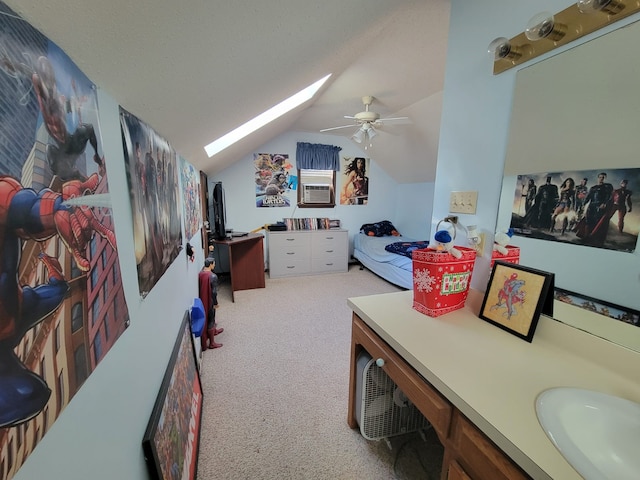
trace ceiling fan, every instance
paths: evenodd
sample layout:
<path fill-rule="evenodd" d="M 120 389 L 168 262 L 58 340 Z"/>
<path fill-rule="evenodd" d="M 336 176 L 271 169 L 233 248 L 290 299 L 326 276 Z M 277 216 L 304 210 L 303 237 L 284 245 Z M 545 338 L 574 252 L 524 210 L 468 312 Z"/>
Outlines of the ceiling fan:
<path fill-rule="evenodd" d="M 409 117 L 396 117 L 380 118 L 380 114 L 369 110 L 369 107 L 374 100 L 374 96 L 363 96 L 362 101 L 365 107 L 364 111 L 357 113 L 353 116 L 349 116 L 345 115 L 344 118 L 354 120 L 352 124 L 328 128 L 320 130 L 320 132 L 325 132 L 344 128 L 359 127 L 351 137 L 356 143 L 365 143 L 365 150 L 371 146 L 371 141 L 377 134 L 375 128 L 383 126 L 385 122 L 403 120 L 407 120 Z"/>

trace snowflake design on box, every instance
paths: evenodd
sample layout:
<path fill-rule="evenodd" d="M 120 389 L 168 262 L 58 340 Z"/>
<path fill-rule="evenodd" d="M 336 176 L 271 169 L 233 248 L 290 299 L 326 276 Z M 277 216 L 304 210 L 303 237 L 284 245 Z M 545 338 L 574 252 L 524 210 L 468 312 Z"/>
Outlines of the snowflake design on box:
<path fill-rule="evenodd" d="M 430 275 L 429 269 L 415 269 L 414 272 L 414 278 L 415 286 L 419 292 L 430 292 L 433 290 L 433 286 L 437 281 L 436 277 Z"/>

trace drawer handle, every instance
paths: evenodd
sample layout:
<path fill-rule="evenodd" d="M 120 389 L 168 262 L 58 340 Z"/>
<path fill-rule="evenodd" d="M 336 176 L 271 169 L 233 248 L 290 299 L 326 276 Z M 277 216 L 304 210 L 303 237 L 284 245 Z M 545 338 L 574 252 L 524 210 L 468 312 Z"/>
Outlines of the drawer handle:
<path fill-rule="evenodd" d="M 383 367 L 385 364 L 385 363 L 384 359 L 380 358 L 379 357 L 376 361 L 376 365 L 379 367 Z"/>
<path fill-rule="evenodd" d="M 332 266 L 334 264 L 332 263 L 327 263 L 324 265 L 328 266 Z"/>
<path fill-rule="evenodd" d="M 334 239 L 334 237 L 330 236 L 326 237 L 325 238 L 325 239 L 330 240 Z"/>
<path fill-rule="evenodd" d="M 333 250 L 326 250 L 326 253 L 333 253 Z"/>
<path fill-rule="evenodd" d="M 296 267 L 294 266 L 288 266 L 285 268 L 289 269 L 293 269 Z"/>
<path fill-rule="evenodd" d="M 293 241 L 296 239 L 294 238 L 286 238 L 287 241 Z"/>
<path fill-rule="evenodd" d="M 293 255 L 296 253 L 294 252 L 286 252 L 287 255 Z"/>

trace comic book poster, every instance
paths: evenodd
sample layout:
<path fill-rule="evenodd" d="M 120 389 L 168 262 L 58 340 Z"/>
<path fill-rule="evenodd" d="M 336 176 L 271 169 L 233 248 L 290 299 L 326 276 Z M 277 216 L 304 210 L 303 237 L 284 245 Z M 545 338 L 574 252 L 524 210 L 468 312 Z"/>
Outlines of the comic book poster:
<path fill-rule="evenodd" d="M 0 479 L 12 478 L 64 409 L 129 325 L 129 314 L 124 295 L 112 218 L 108 179 L 109 159 L 104 157 L 100 132 L 96 88 L 61 49 L 0 2 L 0 219 L 0 269 L 0 430 Z"/>
<path fill-rule="evenodd" d="M 187 310 L 185 315 L 150 418 L 143 439 L 142 445 L 151 478 L 167 480 L 171 479 L 196 480 L 197 472 L 203 400 L 202 389 L 190 326 L 190 318 Z"/>
<path fill-rule="evenodd" d="M 342 173 L 341 177 L 340 200 L 340 205 L 366 205 L 368 202 L 369 177 L 367 172 L 369 168 L 370 160 L 363 157 L 343 157 L 341 160 Z"/>
<path fill-rule="evenodd" d="M 140 295 L 144 298 L 174 261 L 182 247 L 181 215 L 178 205 L 178 180 L 177 155 L 171 145 L 148 125 L 124 109 L 120 107 L 120 119 L 125 158 L 125 165 L 132 209 L 134 241 Z"/>
<path fill-rule="evenodd" d="M 511 227 L 516 235 L 627 252 L 633 252 L 636 246 L 640 229 L 640 213 L 633 203 L 632 191 L 640 185 L 640 167 L 619 169 L 586 170 L 529 174 L 522 174 L 506 180 L 515 184 L 511 216 Z"/>
<path fill-rule="evenodd" d="M 291 205 L 292 201 L 295 203 L 296 187 L 296 182 L 290 174 L 293 166 L 289 161 L 289 154 L 282 154 L 255 153 L 254 157 L 256 196 L 256 207 L 287 207 Z"/>
<path fill-rule="evenodd" d="M 179 156 L 180 162 L 181 183 L 182 187 L 181 195 L 183 202 L 183 208 L 185 228 L 185 238 L 190 241 L 201 227 L 202 221 L 202 212 L 199 181 L 199 174 L 195 167 L 185 160 L 183 157 Z"/>

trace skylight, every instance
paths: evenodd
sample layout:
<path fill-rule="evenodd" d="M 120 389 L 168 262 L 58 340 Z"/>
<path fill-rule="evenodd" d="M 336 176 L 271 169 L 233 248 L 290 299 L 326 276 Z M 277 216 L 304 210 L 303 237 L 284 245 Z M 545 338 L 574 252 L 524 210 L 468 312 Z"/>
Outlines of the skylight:
<path fill-rule="evenodd" d="M 285 100 L 252 119 L 244 124 L 221 137 L 204 147 L 208 157 L 211 157 L 248 135 L 312 98 L 331 75 L 329 74 Z"/>

